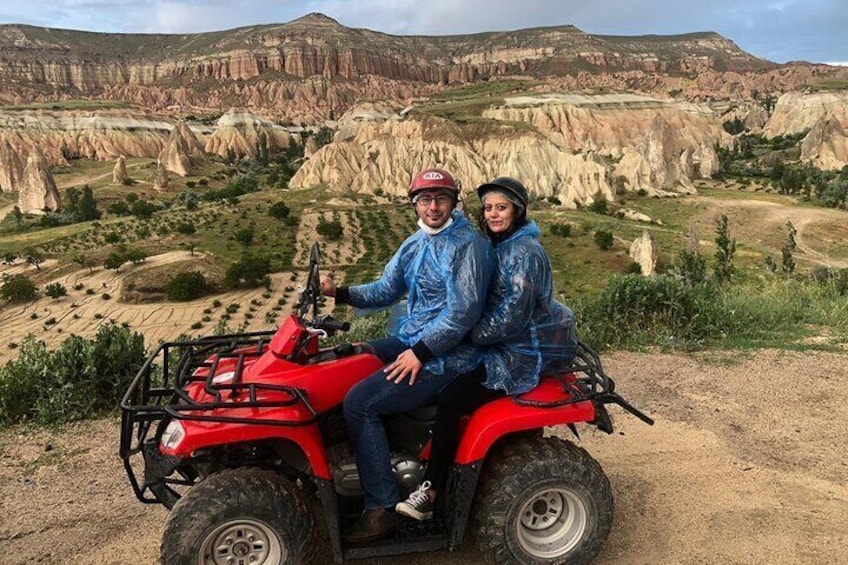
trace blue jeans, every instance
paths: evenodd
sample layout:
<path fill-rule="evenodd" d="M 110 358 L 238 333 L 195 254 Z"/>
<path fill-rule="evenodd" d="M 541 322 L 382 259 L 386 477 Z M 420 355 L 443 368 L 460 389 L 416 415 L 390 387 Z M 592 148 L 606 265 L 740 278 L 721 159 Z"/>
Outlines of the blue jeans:
<path fill-rule="evenodd" d="M 455 375 L 434 375 L 421 371 L 414 385 L 408 385 L 408 379 L 398 384 L 387 380 L 384 371 L 380 369 L 350 389 L 344 400 L 344 415 L 350 435 L 364 497 L 365 508 L 393 508 L 400 499 L 399 487 L 392 468 L 389 445 L 382 417 L 388 415 L 403 413 L 436 401 L 440 390 L 452 380 Z M 379 358 L 385 363 L 389 363 L 408 347 L 394 337 L 370 342 Z"/>

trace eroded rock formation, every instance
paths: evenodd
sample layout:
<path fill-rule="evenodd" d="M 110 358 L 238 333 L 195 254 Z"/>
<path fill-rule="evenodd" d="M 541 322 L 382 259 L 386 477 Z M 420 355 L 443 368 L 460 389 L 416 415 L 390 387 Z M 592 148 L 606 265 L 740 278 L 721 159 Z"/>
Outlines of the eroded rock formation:
<path fill-rule="evenodd" d="M 23 175 L 23 166 L 17 152 L 12 148 L 7 139 L 3 139 L 0 143 L 0 190 L 7 192 L 17 192 Z"/>
<path fill-rule="evenodd" d="M 295 138 L 283 127 L 259 116 L 254 115 L 244 108 L 231 108 L 216 121 L 214 131 L 207 141 L 205 148 L 207 152 L 226 157 L 230 151 L 234 156 L 256 158 L 261 150 L 276 151 L 287 148 L 290 144 L 299 142 L 299 138 Z"/>
<path fill-rule="evenodd" d="M 821 118 L 812 128 L 802 141 L 801 146 L 801 160 L 810 161 L 818 168 L 828 170 L 839 170 L 848 164 L 848 138 L 844 127 L 837 118 L 832 115 L 828 118 Z"/>
<path fill-rule="evenodd" d="M 168 170 L 164 163 L 159 159 L 157 162 L 157 169 L 156 174 L 154 178 L 153 187 L 156 190 L 162 191 L 167 189 L 169 182 L 169 177 Z"/>
<path fill-rule="evenodd" d="M 128 177 L 126 166 L 126 159 L 124 155 L 119 156 L 113 169 L 113 182 L 119 184 L 124 182 Z"/>
<path fill-rule="evenodd" d="M 158 157 L 158 161 L 169 171 L 183 177 L 193 173 L 197 168 L 208 161 L 206 153 L 202 145 L 184 120 L 178 120 L 171 131 L 168 141 Z"/>
<path fill-rule="evenodd" d="M 483 115 L 493 121 L 464 126 L 450 121 L 407 114 L 406 118 L 385 105 L 356 107 L 340 119 L 334 141 L 311 156 L 290 182 L 294 189 L 322 184 L 338 190 L 373 191 L 379 188 L 388 194 L 403 194 L 410 177 L 423 166 L 441 165 L 453 170 L 468 187 L 505 174 L 522 179 L 534 195 L 541 197 L 554 196 L 569 207 L 590 203 L 599 197 L 614 201 L 618 192 L 644 190 L 654 195 L 694 191 L 691 178 L 711 176 L 719 166 L 714 146 L 730 140 L 709 109 L 637 97 L 587 97 L 555 96 L 507 100 L 507 106 L 484 111 Z"/>
<path fill-rule="evenodd" d="M 34 147 L 29 155 L 24 169 L 19 191 L 18 206 L 23 213 L 40 213 L 46 210 L 55 211 L 60 208 L 60 196 L 46 160 L 38 147 Z"/>
<path fill-rule="evenodd" d="M 797 134 L 811 129 L 823 119 L 836 118 L 843 126 L 848 125 L 848 91 L 828 91 L 813 93 L 787 93 L 778 98 L 772 114 L 764 128 L 764 134 L 768 137 L 774 137 L 778 135 Z"/>

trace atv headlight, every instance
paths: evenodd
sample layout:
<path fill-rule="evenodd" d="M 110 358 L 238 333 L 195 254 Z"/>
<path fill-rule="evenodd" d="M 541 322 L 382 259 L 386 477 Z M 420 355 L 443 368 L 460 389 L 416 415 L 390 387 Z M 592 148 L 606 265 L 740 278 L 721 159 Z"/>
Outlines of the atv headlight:
<path fill-rule="evenodd" d="M 163 449 L 172 450 L 178 446 L 185 436 L 185 431 L 180 421 L 178 420 L 171 420 L 166 427 L 159 442 Z"/>

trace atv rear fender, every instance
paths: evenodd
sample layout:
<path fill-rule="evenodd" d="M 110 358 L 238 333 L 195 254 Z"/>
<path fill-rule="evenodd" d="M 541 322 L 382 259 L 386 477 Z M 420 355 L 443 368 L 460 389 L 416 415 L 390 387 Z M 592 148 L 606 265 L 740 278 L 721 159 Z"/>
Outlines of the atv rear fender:
<path fill-rule="evenodd" d="M 537 429 L 547 426 L 594 422 L 596 411 L 591 400 L 583 400 L 552 407 L 541 407 L 517 404 L 512 398 L 503 398 L 485 405 L 473 413 L 464 431 L 455 458 L 455 463 L 464 465 L 484 459 L 489 449 L 500 439 L 508 435 L 518 432 Z M 565 398 L 561 383 L 554 379 L 544 379 L 537 388 L 521 398 L 542 404 L 557 404 Z"/>

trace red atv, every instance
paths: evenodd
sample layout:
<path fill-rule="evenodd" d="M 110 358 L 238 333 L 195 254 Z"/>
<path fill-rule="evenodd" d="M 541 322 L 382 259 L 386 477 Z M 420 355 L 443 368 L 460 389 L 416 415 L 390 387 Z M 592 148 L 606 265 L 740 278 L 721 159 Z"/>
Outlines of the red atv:
<path fill-rule="evenodd" d="M 166 523 L 160 552 L 163 565 L 241 565 L 302 564 L 314 562 L 317 543 L 316 514 L 325 524 L 335 561 L 460 548 L 470 518 L 481 549 L 492 553 L 496 563 L 586 563 L 594 557 L 609 534 L 613 517 L 613 501 L 609 482 L 599 464 L 584 450 L 558 437 L 543 437 L 543 427 L 567 424 L 576 435 L 575 423 L 589 423 L 610 434 L 613 428 L 605 405 L 614 402 L 651 425 L 653 421 L 614 392 L 614 382 L 604 374 L 598 356 L 582 344 L 574 363 L 561 373 L 545 375 L 538 388 L 519 397 L 499 399 L 478 409 L 467 419 L 441 505 L 432 520 L 408 523 L 385 539 L 355 545 L 343 543 L 340 532 L 362 512 L 362 492 L 341 408 L 346 391 L 383 365 L 362 343 L 321 348 L 319 339 L 348 328 L 345 324 L 319 314 L 318 244 L 312 249 L 308 281 L 293 312 L 275 332 L 260 332 L 162 344 L 147 360 L 123 397 L 120 454 L 137 498 L 146 503 L 160 503 L 172 510 Z M 386 419 L 395 473 L 405 495 L 422 481 L 435 406 Z M 319 501 L 322 512 L 314 512 L 311 502 Z"/>

